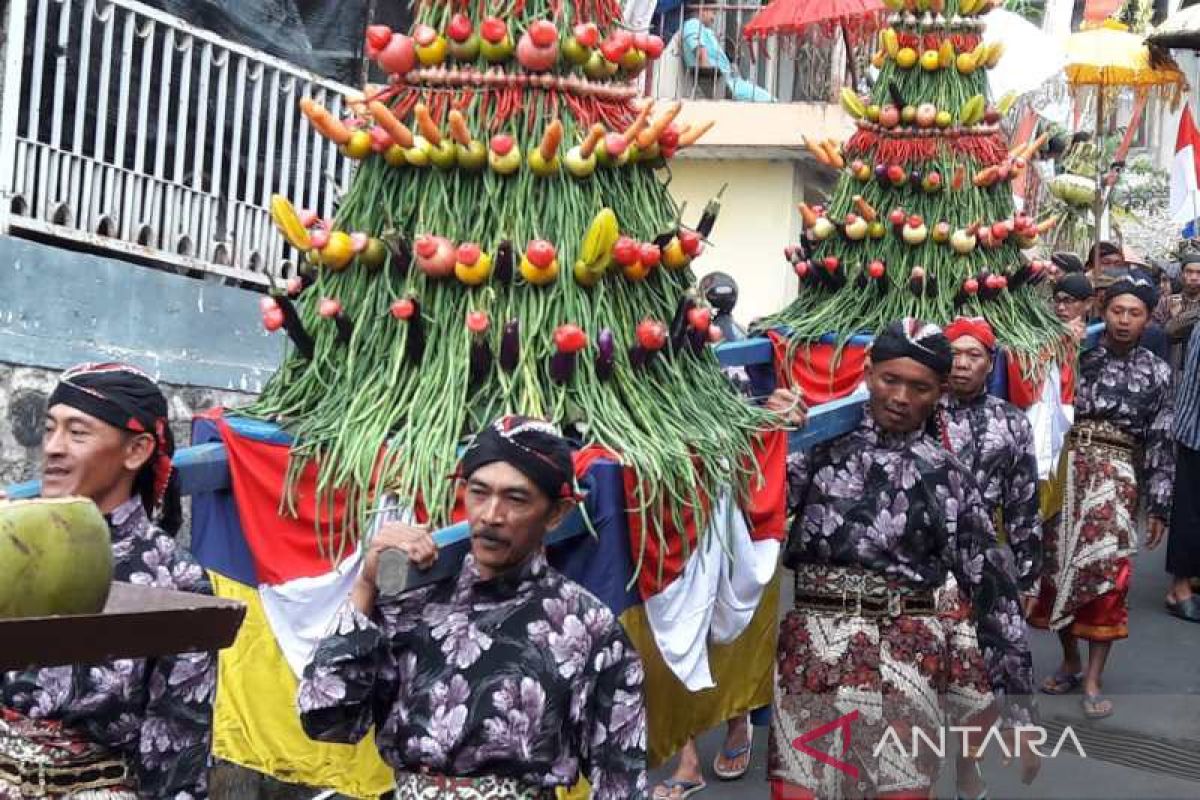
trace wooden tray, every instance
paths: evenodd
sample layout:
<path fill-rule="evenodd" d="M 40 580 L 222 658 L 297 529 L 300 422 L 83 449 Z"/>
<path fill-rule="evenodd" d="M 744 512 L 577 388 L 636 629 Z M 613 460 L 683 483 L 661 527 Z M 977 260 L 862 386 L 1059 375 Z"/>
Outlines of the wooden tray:
<path fill-rule="evenodd" d="M 238 602 L 178 591 L 114 582 L 105 610 L 98 614 L 0 620 L 0 669 L 7 670 L 38 666 L 96 663 L 121 658 L 148 657 L 187 652 L 215 651 L 229 646 L 234 640 L 246 612 L 245 606 Z"/>

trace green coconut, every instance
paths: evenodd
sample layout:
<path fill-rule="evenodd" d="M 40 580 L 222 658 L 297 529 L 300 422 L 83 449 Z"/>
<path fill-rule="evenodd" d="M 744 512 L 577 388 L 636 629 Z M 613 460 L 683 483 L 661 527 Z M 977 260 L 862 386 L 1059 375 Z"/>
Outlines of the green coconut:
<path fill-rule="evenodd" d="M 69 497 L 56 499 L 38 499 L 0 503 L 0 619 L 42 616 L 98 613 L 104 608 L 111 585 L 113 572 L 112 549 L 108 525 L 95 504 L 87 498 Z"/>

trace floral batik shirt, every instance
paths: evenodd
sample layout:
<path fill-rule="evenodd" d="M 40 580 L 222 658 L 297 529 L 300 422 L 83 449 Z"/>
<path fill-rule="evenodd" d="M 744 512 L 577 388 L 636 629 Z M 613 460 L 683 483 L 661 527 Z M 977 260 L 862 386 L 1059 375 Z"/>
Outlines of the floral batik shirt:
<path fill-rule="evenodd" d="M 1107 422 L 1138 441 L 1141 446 L 1139 481 L 1144 504 L 1149 515 L 1170 519 L 1174 478 L 1173 405 L 1170 366 L 1145 348 L 1135 347 L 1122 356 L 1102 344 L 1082 353 L 1079 360 L 1079 383 L 1075 400 L 1075 423 L 1087 420 Z"/>
<path fill-rule="evenodd" d="M 208 796 L 206 783 L 216 671 L 213 655 L 204 653 L 142 659 L 125 659 L 94 665 L 58 666 L 0 674 L 0 704 L 28 717 L 56 721 L 118 754 L 124 755 L 136 775 L 138 795 L 147 799 L 199 800 Z M 209 594 L 211 589 L 203 570 L 177 542 L 150 521 L 140 500 L 136 495 L 114 510 L 109 519 L 113 545 L 115 579 L 133 584 Z"/>
<path fill-rule="evenodd" d="M 1011 554 L 997 544 L 994 530 L 973 477 L 955 456 L 922 429 L 908 434 L 888 434 L 877 425 L 868 410 L 857 429 L 816 447 L 809 455 L 797 452 L 789 456 L 789 507 L 794 517 L 783 560 L 788 567 L 810 564 L 865 568 L 914 588 L 937 591 L 951 574 L 971 601 L 980 645 L 996 692 L 1004 704 L 1005 716 L 1013 723 L 1031 719 L 1032 664 Z"/>
<path fill-rule="evenodd" d="M 384 760 L 398 772 L 427 772 L 456 777 L 498 776 L 538 787 L 570 786 L 586 776 L 597 800 L 619 800 L 644 796 L 646 731 L 642 662 L 610 610 L 588 592 L 550 567 L 540 552 L 515 571 L 484 581 L 469 554 L 457 578 L 428 586 L 391 601 L 381 601 L 370 619 L 347 601 L 307 667 L 298 693 L 301 719 L 308 736 L 322 741 L 354 743 L 375 726 L 375 742 Z"/>
<path fill-rule="evenodd" d="M 1038 471 L 1031 424 L 1024 413 L 1010 403 L 986 393 L 981 393 L 971 400 L 963 400 L 949 394 L 943 397 L 941 408 L 949 447 L 975 478 L 987 508 L 995 521 L 997 512 L 1003 523 L 1006 543 L 1013 553 L 1019 588 L 1025 592 L 1036 591 L 1040 576 L 1042 557 L 1042 531 L 1039 512 Z"/>

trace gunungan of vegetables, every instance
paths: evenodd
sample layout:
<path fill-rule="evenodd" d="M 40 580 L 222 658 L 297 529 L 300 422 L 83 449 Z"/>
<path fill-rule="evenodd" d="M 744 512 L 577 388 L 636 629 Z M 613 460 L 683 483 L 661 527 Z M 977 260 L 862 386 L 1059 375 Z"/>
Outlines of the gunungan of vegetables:
<path fill-rule="evenodd" d="M 447 521 L 454 501 L 451 473 L 463 436 L 506 411 L 551 418 L 587 443 L 604 447 L 632 467 L 640 480 L 638 505 L 648 523 L 639 561 L 650 536 L 662 537 L 667 516 L 691 505 L 703 520 L 708 501 L 730 486 L 740 492 L 754 476 L 747 464 L 755 437 L 766 425 L 765 413 L 743 402 L 723 376 L 709 345 L 718 338 L 690 267 L 711 234 L 719 205 L 715 199 L 695 227 L 685 224 L 663 181 L 666 161 L 697 142 L 712 123 L 681 124 L 681 104 L 638 100 L 634 80 L 664 49 L 660 38 L 619 28 L 621 8 L 610 0 L 569 3 L 421 3 L 411 34 L 374 26 L 367 32 L 367 51 L 390 78 L 348 102 L 350 114 L 341 118 L 311 99 L 301 105 L 312 126 L 360 162 L 333 220 L 323 220 L 276 197 L 273 217 L 307 265 L 264 306 L 264 325 L 287 330 L 294 347 L 250 413 L 284 421 L 294 434 L 293 474 L 315 460 L 321 491 L 346 490 L 361 520 L 377 486 L 407 497 L 436 524 Z"/>
<path fill-rule="evenodd" d="M 1045 262 L 1024 256 L 1057 221 L 1053 218 L 1039 220 L 1014 209 L 1011 182 L 1023 173 L 1044 139 L 1007 144 L 999 124 L 1016 99 L 1011 95 L 989 103 L 986 71 L 1000 63 L 1003 45 L 983 42 L 984 14 L 996 5 L 992 0 L 888 0 L 891 13 L 879 35 L 873 65 L 880 71 L 869 97 L 843 88 L 840 101 L 858 129 L 847 142 L 804 140 L 817 161 L 840 173 L 828 205 L 800 204 L 804 238 L 784 254 L 799 280 L 799 296 L 788 308 L 764 321 L 762 327 L 786 328 L 793 344 L 834 333 L 842 338 L 876 330 L 894 319 L 912 316 L 943 324 L 959 314 L 985 316 L 997 331 L 999 342 L 1029 363 L 1058 352 L 1062 330 L 1035 287 L 1045 273 Z"/>

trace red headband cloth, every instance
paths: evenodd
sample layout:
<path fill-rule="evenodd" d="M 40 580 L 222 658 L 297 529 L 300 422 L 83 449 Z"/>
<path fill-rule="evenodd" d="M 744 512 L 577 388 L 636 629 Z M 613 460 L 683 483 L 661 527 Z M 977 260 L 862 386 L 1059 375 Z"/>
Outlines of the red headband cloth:
<path fill-rule="evenodd" d="M 993 328 L 983 317 L 958 317 L 950 325 L 945 328 L 945 334 L 951 343 L 965 335 L 974 338 L 990 351 L 995 349 L 996 337 Z"/>

